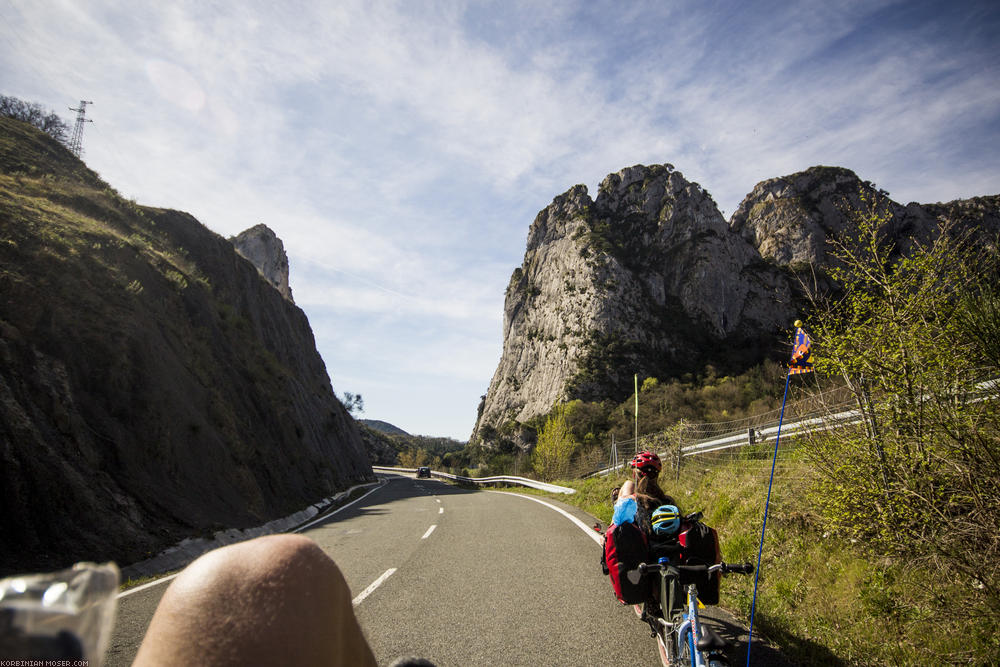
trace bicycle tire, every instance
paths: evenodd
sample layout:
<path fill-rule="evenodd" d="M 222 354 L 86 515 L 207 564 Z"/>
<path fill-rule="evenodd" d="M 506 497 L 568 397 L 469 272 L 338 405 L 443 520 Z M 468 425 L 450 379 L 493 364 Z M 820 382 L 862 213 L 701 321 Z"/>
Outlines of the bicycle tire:
<path fill-rule="evenodd" d="M 675 667 L 676 663 L 670 659 L 662 633 L 657 632 L 656 636 L 658 651 L 663 667 Z"/>
<path fill-rule="evenodd" d="M 676 649 L 676 666 L 688 666 L 693 665 L 692 657 L 690 651 L 690 645 L 688 640 L 682 641 L 679 635 L 675 636 Z"/>

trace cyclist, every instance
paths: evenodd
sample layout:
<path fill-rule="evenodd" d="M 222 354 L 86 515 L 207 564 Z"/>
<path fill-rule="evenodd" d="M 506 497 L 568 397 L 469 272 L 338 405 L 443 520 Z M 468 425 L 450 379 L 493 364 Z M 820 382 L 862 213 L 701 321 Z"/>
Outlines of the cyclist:
<path fill-rule="evenodd" d="M 626 480 L 620 489 L 613 493 L 613 502 L 622 497 L 635 496 L 640 513 L 638 524 L 648 533 L 651 529 L 651 517 L 653 512 L 662 505 L 677 505 L 676 501 L 662 490 L 658 483 L 658 476 L 663 467 L 658 455 L 651 451 L 641 451 L 634 456 L 629 465 L 633 469 L 632 479 Z"/>

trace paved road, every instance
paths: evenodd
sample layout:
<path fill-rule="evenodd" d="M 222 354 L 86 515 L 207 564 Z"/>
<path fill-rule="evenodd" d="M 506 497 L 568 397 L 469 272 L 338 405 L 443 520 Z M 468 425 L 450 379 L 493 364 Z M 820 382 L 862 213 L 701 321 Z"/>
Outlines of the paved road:
<path fill-rule="evenodd" d="M 305 530 L 340 566 L 356 600 L 376 581 L 382 582 L 354 607 L 380 665 L 405 654 L 426 657 L 440 667 L 452 665 L 660 665 L 654 641 L 629 608 L 619 606 L 599 565 L 600 549 L 591 536 L 560 513 L 528 497 L 505 493 L 462 490 L 436 480 L 397 477 L 353 506 Z M 107 662 L 112 667 L 130 664 L 165 586 L 160 585 L 120 599 L 119 616 Z M 559 506 L 591 525 L 593 519 L 577 509 Z M 722 634 L 737 638 L 741 629 L 722 623 Z"/>

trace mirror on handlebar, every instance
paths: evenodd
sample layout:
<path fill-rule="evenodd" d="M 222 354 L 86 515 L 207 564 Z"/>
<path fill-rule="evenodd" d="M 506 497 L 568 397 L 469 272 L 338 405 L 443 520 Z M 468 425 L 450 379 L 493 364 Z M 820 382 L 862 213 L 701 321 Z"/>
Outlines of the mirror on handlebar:
<path fill-rule="evenodd" d="M 704 511 L 697 511 L 689 514 L 684 517 L 683 522 L 686 523 L 694 523 L 701 520 L 704 515 Z"/>

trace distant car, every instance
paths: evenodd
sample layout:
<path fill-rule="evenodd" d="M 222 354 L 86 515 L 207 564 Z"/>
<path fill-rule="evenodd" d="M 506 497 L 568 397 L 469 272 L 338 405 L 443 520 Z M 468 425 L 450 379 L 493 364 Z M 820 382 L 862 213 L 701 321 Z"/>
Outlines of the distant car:
<path fill-rule="evenodd" d="M 419 467 L 417 471 L 417 477 L 420 478 L 425 478 L 423 477 L 430 478 L 431 476 L 431 471 L 429 467 L 423 466 L 425 467 Z"/>

